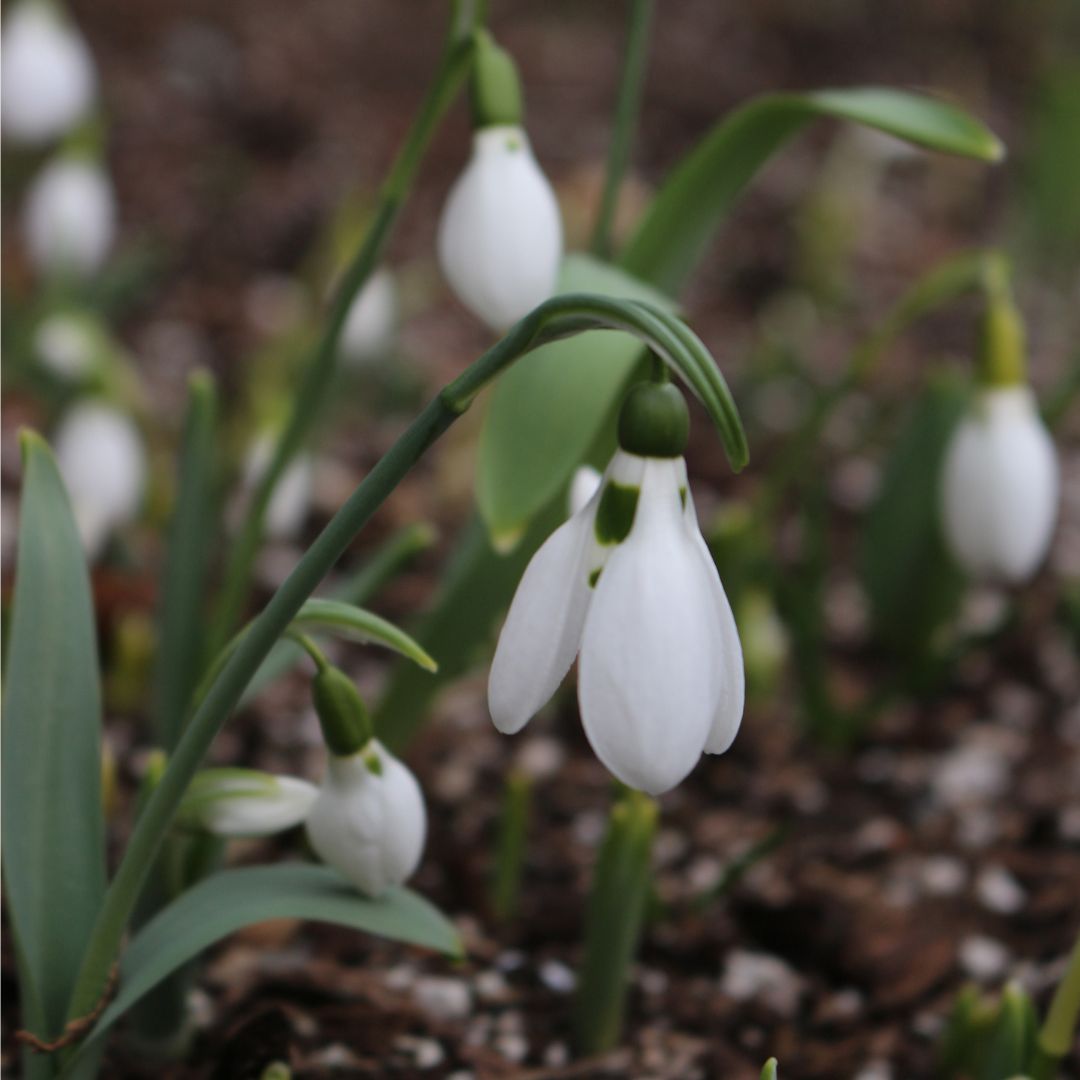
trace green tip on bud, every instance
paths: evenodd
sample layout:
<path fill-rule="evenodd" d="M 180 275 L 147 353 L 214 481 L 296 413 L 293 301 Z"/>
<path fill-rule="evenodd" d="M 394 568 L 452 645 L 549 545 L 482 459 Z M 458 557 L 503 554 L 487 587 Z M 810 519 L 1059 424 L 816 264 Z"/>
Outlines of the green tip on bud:
<path fill-rule="evenodd" d="M 312 681 L 312 696 L 327 747 L 332 754 L 339 757 L 352 756 L 364 748 L 373 737 L 373 728 L 368 711 L 351 679 L 338 668 L 328 666 L 316 673 Z"/>
<path fill-rule="evenodd" d="M 989 387 L 1005 387 L 1023 384 L 1026 380 L 1026 337 L 1022 317 L 1012 297 L 1009 278 L 1009 267 L 1004 257 L 996 255 L 987 260 L 984 272 L 984 287 L 987 303 L 980 330 L 978 353 L 978 375 L 980 383 Z"/>
<path fill-rule="evenodd" d="M 642 382 L 632 387 L 623 402 L 618 421 L 618 443 L 623 450 L 642 457 L 671 458 L 682 456 L 687 443 L 689 432 L 689 416 L 684 396 L 673 383 Z"/>
<path fill-rule="evenodd" d="M 519 126 L 523 119 L 523 99 L 521 85 L 515 63 L 507 51 L 498 46 L 488 31 L 479 29 L 475 36 L 475 50 L 471 86 L 472 121 L 474 129 L 498 126 Z"/>

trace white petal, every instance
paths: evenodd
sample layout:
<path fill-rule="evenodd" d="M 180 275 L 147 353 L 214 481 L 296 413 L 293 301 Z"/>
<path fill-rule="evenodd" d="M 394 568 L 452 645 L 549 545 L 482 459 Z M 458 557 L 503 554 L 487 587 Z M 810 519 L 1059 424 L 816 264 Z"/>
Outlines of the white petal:
<path fill-rule="evenodd" d="M 472 158 L 450 193 L 439 226 L 438 251 L 443 273 L 463 304 L 496 331 L 503 331 L 554 293 L 562 251 L 562 228 L 558 205 L 549 183 L 537 165 L 524 132 L 518 127 L 491 127 L 475 132 Z"/>
<path fill-rule="evenodd" d="M 646 464 L 636 516 L 629 537 L 614 549 L 601 575 L 585 623 L 580 660 L 579 695 L 583 725 L 597 756 L 623 783 L 659 795 L 679 783 L 696 764 L 708 738 L 719 698 L 719 672 L 715 661 L 721 650 L 721 630 L 712 592 L 706 587 L 700 554 L 686 528 L 679 496 L 678 462 L 649 459 Z"/>
<path fill-rule="evenodd" d="M 293 828 L 305 820 L 319 792 L 316 786 L 299 778 L 252 773 L 251 777 L 242 776 L 235 770 L 223 770 L 220 778 L 214 779 L 211 772 L 209 782 L 197 786 L 197 813 L 200 823 L 207 831 L 223 837 L 265 837 Z"/>
<path fill-rule="evenodd" d="M 571 665 L 580 643 L 582 626 L 591 597 L 586 561 L 591 550 L 594 507 L 592 503 L 557 529 L 532 557 L 518 586 L 498 642 L 489 677 L 489 707 L 495 727 L 510 735 L 520 730 L 551 697 Z"/>
<path fill-rule="evenodd" d="M 76 382 L 89 375 L 95 365 L 95 354 L 101 347 L 102 332 L 89 315 L 60 312 L 49 316 L 42 320 L 34 333 L 34 350 L 43 367 L 59 378 L 68 381 Z"/>
<path fill-rule="evenodd" d="M 375 740 L 362 752 L 347 758 L 330 757 L 324 782 L 307 818 L 307 831 L 312 847 L 323 861 L 333 866 L 361 891 L 375 898 L 392 885 L 402 884 L 415 870 L 422 854 L 426 833 L 426 813 L 420 788 L 411 772 Z M 373 753 L 381 766 L 381 775 L 372 773 L 364 759 Z"/>
<path fill-rule="evenodd" d="M 575 472 L 571 484 L 569 494 L 569 509 L 571 516 L 584 508 L 596 493 L 600 486 L 603 478 L 601 473 L 589 465 L 579 467 Z"/>
<path fill-rule="evenodd" d="M 298 533 L 306 520 L 310 508 L 314 470 L 310 455 L 302 454 L 292 461 L 278 481 L 266 512 L 265 531 L 268 537 L 278 540 L 288 540 Z M 265 434 L 257 437 L 249 449 L 244 471 L 241 496 L 241 502 L 249 498 L 269 464 L 276 443 L 272 436 Z"/>
<path fill-rule="evenodd" d="M 24 236 L 30 259 L 41 274 L 92 273 L 104 263 L 113 241 L 116 211 L 112 188 L 107 176 L 100 167 L 87 161 L 59 159 L 46 166 L 36 178 L 28 194 L 23 219 Z"/>
<path fill-rule="evenodd" d="M 48 141 L 66 133 L 89 110 L 94 96 L 96 79 L 91 55 L 82 37 L 54 6 L 31 1 L 11 5 L 4 20 L 0 48 L 0 119 L 5 137 L 31 143 Z"/>
<path fill-rule="evenodd" d="M 1032 395 L 1025 386 L 984 392 L 970 415 L 961 422 L 947 449 L 941 487 L 941 508 L 946 539 L 957 560 L 972 576 L 1020 582 L 1031 576 L 1047 553 L 1056 519 L 1059 496 L 1058 465 L 1053 443 L 1038 415 Z"/>
<path fill-rule="evenodd" d="M 679 459 L 679 480 L 684 496 L 684 522 L 702 561 L 702 577 L 712 596 L 719 621 L 720 648 L 715 660 L 719 673 L 719 699 L 705 749 L 706 754 L 721 754 L 731 747 L 740 727 L 745 705 L 745 667 L 741 643 L 735 618 L 721 581 L 714 559 L 701 533 L 692 496 L 686 475 L 684 461 Z"/>
<path fill-rule="evenodd" d="M 379 269 L 368 281 L 351 305 L 341 335 L 341 353 L 353 367 L 360 367 L 383 358 L 392 344 L 397 318 L 397 291 L 393 276 L 385 269 Z"/>
<path fill-rule="evenodd" d="M 141 501 L 146 475 L 145 457 L 140 436 L 131 420 L 112 406 L 96 401 L 84 401 L 73 406 L 64 416 L 54 438 L 58 466 L 71 500 L 84 545 L 91 557 L 95 556 L 109 531 L 132 519 L 137 512 Z"/>

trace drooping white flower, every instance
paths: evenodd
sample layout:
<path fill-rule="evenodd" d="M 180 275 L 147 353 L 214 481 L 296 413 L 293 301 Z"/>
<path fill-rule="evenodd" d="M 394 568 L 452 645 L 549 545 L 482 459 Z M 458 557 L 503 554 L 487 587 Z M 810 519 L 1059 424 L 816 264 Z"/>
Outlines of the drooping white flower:
<path fill-rule="evenodd" d="M 603 478 L 601 472 L 587 465 L 579 467 L 575 472 L 571 482 L 568 501 L 570 515 L 576 514 L 586 506 L 600 487 Z"/>
<path fill-rule="evenodd" d="M 96 82 L 93 60 L 84 40 L 57 5 L 43 0 L 23 0 L 12 5 L 4 20 L 0 40 L 0 123 L 5 137 L 28 143 L 42 143 L 64 135 L 89 111 L 94 99 Z"/>
<path fill-rule="evenodd" d="M 387 269 L 380 269 L 370 278 L 354 300 L 346 317 L 341 336 L 341 353 L 350 366 L 363 367 L 384 357 L 392 346 L 397 320 L 398 304 L 396 284 L 392 275 Z"/>
<path fill-rule="evenodd" d="M 78 403 L 65 414 L 55 435 L 54 444 L 58 466 L 70 497 L 77 526 L 88 557 L 93 560 L 99 555 L 111 531 L 134 518 L 140 506 L 146 477 L 145 451 L 137 429 L 128 416 L 104 402 L 91 400 Z"/>
<path fill-rule="evenodd" d="M 981 389 L 969 414 L 960 422 L 947 448 L 940 492 L 945 537 L 956 560 L 972 576 L 1019 584 L 1034 573 L 1047 553 L 1056 520 L 1059 500 L 1059 469 L 1053 442 L 1039 415 L 1032 391 L 1024 384 Z"/>
<path fill-rule="evenodd" d="M 101 166 L 88 160 L 61 157 L 47 165 L 35 180 L 28 194 L 23 217 L 24 238 L 31 261 L 37 271 L 43 275 L 92 274 L 105 262 L 114 238 L 116 210 L 111 184 Z"/>
<path fill-rule="evenodd" d="M 553 190 L 535 160 L 524 130 L 516 124 L 483 127 L 474 132 L 472 158 L 451 190 L 439 225 L 438 254 L 443 272 L 460 301 L 491 328 L 500 333 L 554 293 L 563 247 L 561 217 Z"/>
<path fill-rule="evenodd" d="M 702 753 L 723 753 L 733 741 L 742 717 L 745 690 L 741 649 L 735 622 L 714 563 L 698 528 L 682 456 L 649 456 L 626 449 L 625 441 L 608 467 L 601 486 L 586 505 L 551 535 L 527 566 L 500 636 L 489 679 L 489 706 L 496 728 L 506 733 L 518 732 L 552 695 L 580 651 L 578 695 L 583 726 L 595 753 L 613 774 L 630 786 L 657 795 L 675 786 L 690 772 Z"/>
<path fill-rule="evenodd" d="M 388 888 L 408 880 L 420 862 L 426 835 L 426 812 L 420 788 L 412 772 L 375 740 L 371 740 L 361 751 L 348 756 L 330 755 L 323 783 L 306 820 L 307 834 L 313 850 L 367 896 L 378 897 Z"/>
<path fill-rule="evenodd" d="M 300 454 L 291 462 L 277 483 L 265 517 L 264 530 L 267 537 L 278 540 L 286 540 L 295 536 L 303 526 L 310 509 L 314 469 L 310 455 Z M 250 447 L 245 465 L 242 487 L 245 494 L 250 495 L 268 467 L 274 450 L 274 440 L 269 434 L 258 436 Z"/>
<path fill-rule="evenodd" d="M 297 826 L 305 820 L 318 795 L 318 787 L 300 778 L 273 775 L 253 770 L 225 768 L 207 770 L 197 775 L 184 799 L 180 813 L 180 821 L 226 838 L 248 838 L 269 836 Z"/>

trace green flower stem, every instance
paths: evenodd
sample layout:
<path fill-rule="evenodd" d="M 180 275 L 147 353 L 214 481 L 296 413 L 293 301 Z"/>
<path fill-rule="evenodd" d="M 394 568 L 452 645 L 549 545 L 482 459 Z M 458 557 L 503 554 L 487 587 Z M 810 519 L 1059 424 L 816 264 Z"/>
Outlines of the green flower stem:
<path fill-rule="evenodd" d="M 509 332 L 436 396 L 358 486 L 237 642 L 189 721 L 164 774 L 138 820 L 94 926 L 68 1010 L 69 1020 L 88 1014 L 97 1003 L 123 938 L 124 930 L 147 875 L 186 790 L 218 731 L 270 650 L 303 605 L 378 508 L 433 443 L 466 411 L 474 399 L 503 369 L 542 344 L 590 329 L 615 329 L 636 333 L 694 387 L 723 396 L 727 390 L 709 354 L 672 329 L 677 319 L 639 304 L 593 295 L 567 294 L 548 300 L 514 326 Z M 725 411 L 713 414 L 727 443 L 737 448 L 742 431 L 735 412 L 736 430 L 729 429 Z"/>
<path fill-rule="evenodd" d="M 229 558 L 209 640 L 208 656 L 217 655 L 238 622 L 248 598 L 252 568 L 262 541 L 266 514 L 279 480 L 306 441 L 326 401 L 337 359 L 339 338 L 353 301 L 378 265 L 423 156 L 441 118 L 451 104 L 471 64 L 474 49 L 472 34 L 461 32 L 472 24 L 456 9 L 441 62 L 433 82 L 384 185 L 371 226 L 358 253 L 343 274 L 321 336 L 294 395 L 292 412 L 276 443 L 270 464 L 261 476 Z"/>
<path fill-rule="evenodd" d="M 574 1021 L 578 1046 L 584 1054 L 601 1053 L 617 1045 L 622 1030 L 624 1007 L 630 966 L 637 951 L 650 889 L 650 855 L 658 817 L 658 806 L 651 798 L 630 790 L 613 811 L 598 857 L 586 917 L 584 955 L 575 1001 Z"/>
<path fill-rule="evenodd" d="M 1057 1064 L 1063 1060 L 1068 1053 L 1075 1038 L 1080 1017 L 1080 935 L 1077 936 L 1064 977 L 1056 990 L 1044 1023 L 1038 1035 L 1036 1051 L 1036 1062 L 1033 1070 L 1034 1080 L 1050 1080 L 1056 1073 Z"/>
<path fill-rule="evenodd" d="M 640 108 L 648 51 L 650 27 L 653 9 L 653 0 L 631 0 L 624 64 L 618 95 L 612 139 L 609 151 L 601 203 L 590 246 L 591 252 L 601 258 L 610 258 L 612 247 L 612 233 L 620 188 L 628 166 Z"/>
<path fill-rule="evenodd" d="M 517 909 L 524 862 L 532 792 L 532 783 L 529 775 L 515 770 L 507 777 L 496 845 L 496 854 L 492 880 L 491 902 L 496 917 L 504 922 L 513 918 Z"/>
<path fill-rule="evenodd" d="M 330 667 L 329 661 L 317 643 L 307 634 L 298 630 L 287 630 L 284 635 L 302 648 L 308 655 L 314 663 L 318 672 L 327 671 Z"/>

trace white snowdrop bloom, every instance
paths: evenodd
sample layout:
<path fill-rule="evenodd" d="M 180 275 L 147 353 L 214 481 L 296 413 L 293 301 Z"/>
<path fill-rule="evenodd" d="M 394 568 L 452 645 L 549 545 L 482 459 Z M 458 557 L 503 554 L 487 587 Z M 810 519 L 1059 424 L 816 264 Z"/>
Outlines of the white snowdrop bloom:
<path fill-rule="evenodd" d="M 305 820 L 318 795 L 318 787 L 304 780 L 287 776 L 277 776 L 252 770 L 224 768 L 208 770 L 196 776 L 181 808 L 180 819 L 219 836 L 233 838 L 265 837 L 293 828 Z"/>
<path fill-rule="evenodd" d="M 266 513 L 264 529 L 270 539 L 286 540 L 295 536 L 303 526 L 310 508 L 313 484 L 313 462 L 309 455 L 301 454 L 292 461 L 278 481 Z M 249 495 L 257 485 L 270 462 L 275 444 L 271 435 L 262 435 L 255 440 L 250 448 L 244 471 L 243 490 Z"/>
<path fill-rule="evenodd" d="M 99 269 L 106 259 L 114 239 L 116 211 L 111 183 L 101 166 L 89 160 L 62 158 L 53 161 L 41 171 L 29 191 L 24 209 L 23 228 L 28 254 L 36 270 L 43 275 L 76 274 L 88 275 Z"/>
<path fill-rule="evenodd" d="M 357 752 L 348 756 L 329 755 L 326 775 L 305 823 L 309 840 L 318 857 L 336 869 L 363 893 L 375 898 L 392 886 L 401 884 L 411 876 L 420 862 L 426 835 L 426 811 L 420 787 L 411 771 L 374 739 Z"/>
<path fill-rule="evenodd" d="M 63 381 L 77 382 L 90 374 L 95 362 L 95 356 L 100 345 L 100 333 L 92 318 L 86 315 L 62 311 L 42 319 L 34 334 L 34 351 L 42 366 Z"/>
<path fill-rule="evenodd" d="M 1052 440 L 1038 413 L 1034 396 L 1026 384 L 982 389 L 968 415 L 961 421 L 947 448 L 940 492 L 945 537 L 953 554 L 965 571 L 975 577 L 1019 583 L 1032 576 L 1047 553 L 1057 516 L 1059 497 L 1059 468 Z"/>
<path fill-rule="evenodd" d="M 385 357 L 392 345 L 398 316 L 398 302 L 396 285 L 392 275 L 387 269 L 380 269 L 368 280 L 351 305 L 342 330 L 340 347 L 342 355 L 351 367 L 362 367 Z"/>
<path fill-rule="evenodd" d="M 714 562 L 699 530 L 681 455 L 686 436 L 685 404 L 674 387 L 645 386 L 630 393 L 620 421 L 620 447 L 590 502 L 553 533 L 528 564 L 502 630 L 489 677 L 489 707 L 496 727 L 507 734 L 520 730 L 554 693 L 575 657 L 580 652 L 578 695 L 583 726 L 594 750 L 608 769 L 627 785 L 655 795 L 673 788 L 691 771 L 701 754 L 725 752 L 735 738 L 743 713 L 745 682 L 738 631 Z M 670 394 L 682 410 L 681 433 L 658 441 L 636 437 L 633 424 L 624 424 L 636 396 Z"/>
<path fill-rule="evenodd" d="M 444 275 L 461 302 L 496 332 L 502 332 L 554 293 L 563 249 L 562 227 L 558 204 L 552 188 L 536 162 L 523 128 L 515 125 L 497 125 L 474 131 L 472 159 L 453 187 L 443 211 L 438 234 L 438 255 Z"/>
<path fill-rule="evenodd" d="M 84 40 L 57 6 L 44 0 L 24 0 L 12 6 L 4 21 L 0 41 L 0 122 L 5 137 L 28 143 L 40 143 L 62 136 L 88 112 L 94 100 L 96 79 L 93 60 Z"/>
<path fill-rule="evenodd" d="M 147 472 L 143 445 L 136 427 L 129 417 L 112 406 L 100 401 L 84 401 L 73 406 L 64 416 L 54 438 L 57 463 L 70 497 L 77 526 L 88 557 L 92 559 L 99 555 L 111 530 L 135 518 L 142 498 Z"/>
<path fill-rule="evenodd" d="M 570 514 L 576 514 L 586 506 L 600 487 L 603 478 L 601 473 L 591 466 L 585 465 L 578 468 L 575 472 L 571 482 L 568 501 Z"/>

